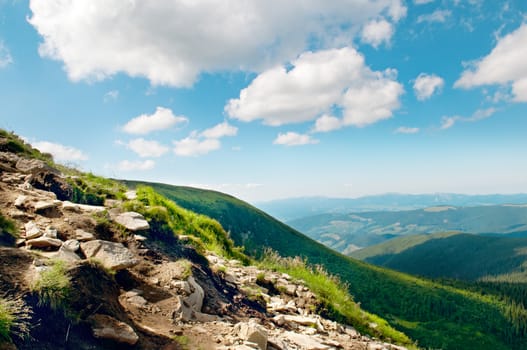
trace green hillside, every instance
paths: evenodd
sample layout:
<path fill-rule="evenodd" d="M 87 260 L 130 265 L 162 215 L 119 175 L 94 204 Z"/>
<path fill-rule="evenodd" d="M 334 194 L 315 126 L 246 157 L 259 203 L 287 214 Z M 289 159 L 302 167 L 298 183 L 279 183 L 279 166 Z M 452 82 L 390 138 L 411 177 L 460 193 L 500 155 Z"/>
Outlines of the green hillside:
<path fill-rule="evenodd" d="M 381 211 L 339 214 L 324 214 L 306 217 L 287 222 L 291 226 L 312 238 L 344 254 L 350 254 L 359 247 L 366 247 L 378 244 L 393 238 L 407 235 L 426 234 L 441 232 L 457 231 L 467 233 L 485 234 L 489 233 L 500 234 L 524 234 L 527 229 L 527 205 L 490 205 L 488 206 L 464 207 L 439 206 L 416 210 L 402 211 Z"/>
<path fill-rule="evenodd" d="M 303 256 L 312 264 L 322 264 L 327 271 L 340 277 L 343 282 L 347 283 L 351 293 L 364 309 L 380 315 L 390 321 L 396 327 L 418 341 L 421 346 L 433 348 L 456 349 L 527 349 L 527 313 L 522 306 L 510 312 L 511 307 L 504 301 L 490 295 L 485 296 L 450 286 L 446 286 L 426 280 L 367 264 L 341 255 L 310 239 L 252 206 L 233 197 L 213 191 L 149 183 L 154 189 L 183 207 L 211 217 L 219 221 L 230 234 L 237 245 L 244 245 L 249 254 L 262 254 L 265 247 L 270 247 L 284 256 Z M 132 187 L 137 182 L 125 182 Z"/>
<path fill-rule="evenodd" d="M 428 235 L 415 235 L 396 238 L 380 244 L 362 249 L 353 253 L 353 257 L 381 266 L 387 267 L 412 274 L 436 278 L 442 277 L 469 280 L 486 279 L 501 280 L 509 280 L 513 275 L 515 280 L 527 282 L 527 238 L 519 238 L 487 236 L 453 233 L 439 233 Z"/>

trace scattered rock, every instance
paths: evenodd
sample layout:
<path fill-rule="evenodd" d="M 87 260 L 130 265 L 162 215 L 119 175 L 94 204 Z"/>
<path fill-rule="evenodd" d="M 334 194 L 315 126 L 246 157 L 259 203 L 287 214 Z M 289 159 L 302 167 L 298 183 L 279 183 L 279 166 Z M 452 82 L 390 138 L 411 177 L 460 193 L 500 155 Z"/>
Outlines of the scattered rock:
<path fill-rule="evenodd" d="M 77 229 L 75 232 L 75 237 L 77 241 L 82 242 L 90 241 L 95 239 L 95 237 L 93 233 L 87 232 L 81 229 Z"/>
<path fill-rule="evenodd" d="M 38 226 L 34 221 L 30 221 L 24 225 L 25 231 L 25 237 L 27 240 L 37 238 L 43 235 L 43 233 Z"/>
<path fill-rule="evenodd" d="M 59 248 L 61 247 L 63 242 L 59 239 L 51 238 L 42 236 L 42 237 L 27 240 L 26 245 L 31 247 L 34 248 L 44 249 L 55 248 Z"/>
<path fill-rule="evenodd" d="M 28 197 L 24 195 L 19 195 L 16 199 L 14 203 L 14 206 L 18 208 L 24 208 L 25 206 L 26 201 Z"/>
<path fill-rule="evenodd" d="M 80 244 L 82 251 L 87 258 L 94 258 L 100 261 L 106 268 L 114 270 L 119 270 L 131 267 L 136 265 L 138 261 L 130 251 L 120 243 L 101 240 L 92 240 Z"/>
<path fill-rule="evenodd" d="M 322 343 L 315 338 L 311 336 L 287 331 L 283 335 L 288 341 L 293 343 L 297 345 L 300 349 L 307 350 L 329 350 L 333 348 L 332 346 L 326 345 Z"/>
<path fill-rule="evenodd" d="M 53 238 L 57 238 L 57 229 L 51 226 L 48 226 L 45 230 L 43 234 L 44 237 Z"/>
<path fill-rule="evenodd" d="M 131 231 L 135 231 L 146 230 L 150 228 L 148 222 L 144 219 L 143 215 L 136 212 L 126 212 L 116 216 L 115 219 L 116 222 L 122 225 L 127 229 Z"/>
<path fill-rule="evenodd" d="M 34 204 L 34 208 L 36 212 L 40 212 L 45 210 L 57 207 L 57 206 L 62 203 L 59 201 L 39 201 Z"/>
<path fill-rule="evenodd" d="M 62 248 L 63 248 L 72 252 L 74 252 L 78 251 L 80 247 L 80 243 L 78 240 L 72 239 L 70 240 L 68 240 L 63 243 Z"/>
<path fill-rule="evenodd" d="M 119 343 L 123 343 L 131 345 L 135 345 L 138 341 L 139 337 L 129 325 L 110 316 L 100 314 L 96 314 L 88 318 L 92 326 L 92 330 L 94 337 L 104 339 L 112 340 Z"/>
<path fill-rule="evenodd" d="M 241 322 L 236 325 L 234 330 L 240 338 L 244 340 L 258 345 L 257 349 L 263 350 L 267 350 L 267 341 L 268 335 L 266 329 L 262 326 L 258 324 L 253 320 L 248 321 L 250 322 Z"/>
<path fill-rule="evenodd" d="M 56 257 L 61 260 L 63 260 L 67 262 L 76 262 L 82 259 L 74 252 L 67 248 L 65 248 L 64 244 L 60 247 Z"/>
<path fill-rule="evenodd" d="M 92 205 L 73 203 L 69 201 L 64 201 L 62 204 L 62 208 L 65 210 L 73 212 L 90 212 L 88 213 L 101 212 L 107 209 L 103 206 Z"/>

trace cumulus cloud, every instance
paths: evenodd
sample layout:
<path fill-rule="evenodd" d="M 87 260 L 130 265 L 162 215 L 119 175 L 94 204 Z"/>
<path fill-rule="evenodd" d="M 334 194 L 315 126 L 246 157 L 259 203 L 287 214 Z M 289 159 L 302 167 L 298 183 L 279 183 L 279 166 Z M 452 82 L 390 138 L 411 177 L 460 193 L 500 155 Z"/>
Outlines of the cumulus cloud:
<path fill-rule="evenodd" d="M 472 63 L 470 68 L 466 69 L 453 86 L 461 88 L 471 88 L 486 85 L 508 85 L 512 87 L 513 100 L 517 102 L 527 102 L 527 65 L 524 63 L 527 62 L 527 23 L 523 23 L 519 28 L 507 35 L 499 39 L 496 45 L 488 55 Z"/>
<path fill-rule="evenodd" d="M 42 152 L 52 154 L 55 160 L 60 161 L 78 161 L 87 160 L 88 156 L 80 150 L 73 147 L 67 146 L 61 144 L 45 141 L 40 141 L 36 142 L 32 142 L 32 146 L 36 148 Z"/>
<path fill-rule="evenodd" d="M 419 5 L 425 4 L 435 1 L 433 0 L 414 0 L 414 4 Z"/>
<path fill-rule="evenodd" d="M 117 169 L 121 171 L 144 171 L 153 169 L 156 163 L 152 160 L 136 161 L 123 160 L 117 164 Z"/>
<path fill-rule="evenodd" d="M 420 130 L 419 128 L 415 127 L 407 127 L 401 126 L 395 130 L 395 133 L 400 134 L 414 134 L 419 132 Z"/>
<path fill-rule="evenodd" d="M 437 10 L 429 14 L 420 15 L 417 19 L 417 23 L 421 23 L 426 22 L 431 23 L 435 22 L 440 23 L 444 23 L 451 14 L 451 10 Z"/>
<path fill-rule="evenodd" d="M 279 133 L 277 137 L 273 142 L 273 144 L 276 144 L 288 146 L 296 146 L 310 144 L 317 144 L 319 141 L 306 134 L 301 134 L 294 132 L 288 132 L 284 133 Z"/>
<path fill-rule="evenodd" d="M 13 60 L 9 50 L 5 45 L 3 41 L 0 40 L 0 69 L 6 67 L 12 63 L 13 63 Z"/>
<path fill-rule="evenodd" d="M 221 143 L 219 139 L 228 136 L 234 136 L 237 134 L 238 128 L 231 125 L 226 122 L 224 122 L 201 132 L 194 131 L 187 137 L 183 139 L 174 141 L 174 153 L 179 156 L 183 156 L 187 157 L 192 156 L 197 156 L 206 154 L 218 149 L 221 147 Z"/>
<path fill-rule="evenodd" d="M 138 138 L 130 141 L 127 145 L 127 147 L 143 158 L 150 157 L 159 157 L 168 152 L 169 148 L 160 144 L 159 142 L 151 140 L 146 140 L 142 138 Z"/>
<path fill-rule="evenodd" d="M 393 25 L 389 22 L 384 19 L 379 20 L 375 20 L 371 21 L 365 25 L 362 31 L 361 38 L 362 41 L 369 44 L 375 48 L 381 45 L 382 43 L 389 44 L 389 43 L 394 32 Z"/>
<path fill-rule="evenodd" d="M 444 80 L 440 77 L 434 74 L 430 74 L 421 73 L 414 82 L 413 88 L 415 93 L 418 100 L 425 100 L 429 98 L 436 92 L 440 91 L 444 85 Z"/>
<path fill-rule="evenodd" d="M 182 124 L 186 124 L 189 120 L 183 116 L 175 116 L 170 108 L 157 107 L 155 112 L 151 115 L 143 114 L 129 121 L 123 128 L 124 131 L 131 134 L 147 134 L 153 131 L 167 129 Z"/>
<path fill-rule="evenodd" d="M 479 109 L 474 112 L 471 117 L 455 116 L 444 116 L 442 117 L 440 129 L 444 130 L 448 129 L 452 127 L 458 122 L 475 122 L 484 119 L 488 118 L 494 114 L 497 110 L 494 108 L 489 108 L 485 109 Z"/>
<path fill-rule="evenodd" d="M 306 52 L 293 62 L 290 70 L 285 66 L 277 66 L 258 75 L 251 84 L 240 92 L 239 98 L 230 100 L 225 107 L 226 113 L 232 118 L 247 122 L 261 119 L 264 124 L 275 126 L 314 120 L 330 111 L 334 107 L 341 107 L 343 115 L 341 125 L 364 126 L 392 116 L 394 110 L 400 106 L 399 97 L 403 92 L 403 87 L 395 79 L 396 71 L 390 69 L 383 71 L 372 71 L 365 64 L 363 56 L 351 47 L 314 52 Z M 337 126 L 335 120 L 331 120 L 333 126 Z M 327 118 L 319 123 L 328 122 Z"/>
<path fill-rule="evenodd" d="M 362 26 L 371 20 L 383 16 L 397 21 L 406 15 L 406 8 L 401 0 L 334 0 L 329 3 L 324 0 L 293 0 L 284 2 L 280 0 L 255 1 L 235 0 L 228 1 L 200 0 L 187 1 L 183 0 L 133 1 L 109 0 L 72 1 L 54 1 L 30 0 L 30 7 L 32 14 L 29 21 L 43 38 L 38 53 L 42 56 L 63 62 L 65 70 L 71 80 L 100 80 L 121 72 L 134 77 L 146 77 L 152 85 L 191 86 L 202 71 L 232 70 L 259 71 L 290 60 L 306 49 L 309 42 L 317 41 L 324 47 L 333 47 L 351 44 Z"/>
<path fill-rule="evenodd" d="M 340 119 L 334 116 L 328 114 L 324 114 L 316 120 L 315 125 L 313 129 L 313 132 L 327 132 L 341 128 L 342 123 Z"/>

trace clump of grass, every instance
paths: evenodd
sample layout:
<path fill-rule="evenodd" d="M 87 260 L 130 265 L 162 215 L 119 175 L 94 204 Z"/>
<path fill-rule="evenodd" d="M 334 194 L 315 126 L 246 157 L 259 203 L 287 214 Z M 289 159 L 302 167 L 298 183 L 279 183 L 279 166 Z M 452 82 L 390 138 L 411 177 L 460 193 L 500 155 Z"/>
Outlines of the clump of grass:
<path fill-rule="evenodd" d="M 35 281 L 31 287 L 32 291 L 38 295 L 39 299 L 39 305 L 48 305 L 52 310 L 65 309 L 68 298 L 71 292 L 71 281 L 69 276 L 68 276 L 65 262 L 61 260 L 53 260 L 51 264 L 48 268 L 41 272 L 39 278 Z"/>
<path fill-rule="evenodd" d="M 53 164 L 53 160 L 52 155 L 48 153 L 44 153 L 34 148 L 18 136 L 12 132 L 0 129 L 0 138 L 5 139 L 0 141 L 0 151 L 16 153 L 25 156 L 42 160 L 49 164 Z"/>
<path fill-rule="evenodd" d="M 260 263 L 262 267 L 285 273 L 296 279 L 303 280 L 308 287 L 317 297 L 317 299 L 320 304 L 317 311 L 325 316 L 335 320 L 339 322 L 351 325 L 361 332 L 372 336 L 406 345 L 413 345 L 412 341 L 405 334 L 394 329 L 383 319 L 375 315 L 369 313 L 362 310 L 358 304 L 354 302 L 352 296 L 349 294 L 347 285 L 343 283 L 335 276 L 330 275 L 325 269 L 320 266 L 309 266 L 305 260 L 299 257 L 291 258 L 284 258 L 278 255 L 278 253 L 268 248 L 264 253 L 264 257 Z"/>
<path fill-rule="evenodd" d="M 2 244 L 13 245 L 13 244 L 18 236 L 16 227 L 14 222 L 10 220 L 5 217 L 0 213 L 0 244 Z"/>
<path fill-rule="evenodd" d="M 65 169 L 65 171 L 75 175 L 68 178 L 68 180 L 73 189 L 71 201 L 76 203 L 94 205 L 103 205 L 106 198 L 107 199 L 124 199 L 124 194 L 127 189 L 125 186 L 117 181 L 97 176 L 91 173 L 83 173 L 73 170 Z"/>
<path fill-rule="evenodd" d="M 10 342 L 13 336 L 20 338 L 25 338 L 29 336 L 30 330 L 30 323 L 33 313 L 30 307 L 26 305 L 24 301 L 20 298 L 6 298 L 0 297 L 0 344 L 3 342 Z"/>
<path fill-rule="evenodd" d="M 187 336 L 183 335 L 175 335 L 174 337 L 173 335 L 173 340 L 183 349 L 185 350 L 188 349 L 189 342 L 189 338 Z"/>

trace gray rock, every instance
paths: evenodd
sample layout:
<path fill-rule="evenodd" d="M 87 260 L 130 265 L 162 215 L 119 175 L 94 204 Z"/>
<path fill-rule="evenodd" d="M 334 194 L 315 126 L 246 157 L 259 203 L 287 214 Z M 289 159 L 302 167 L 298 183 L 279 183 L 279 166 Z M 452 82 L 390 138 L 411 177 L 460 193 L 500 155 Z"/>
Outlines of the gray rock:
<path fill-rule="evenodd" d="M 300 348 L 306 350 L 329 350 L 333 348 L 332 346 L 326 345 L 322 343 L 317 339 L 311 336 L 287 331 L 283 335 L 288 341 L 296 345 Z"/>
<path fill-rule="evenodd" d="M 132 200 L 137 198 L 137 194 L 136 191 L 133 190 L 125 192 L 125 196 L 128 200 Z"/>
<path fill-rule="evenodd" d="M 35 248 L 45 249 L 46 248 L 59 248 L 61 247 L 63 242 L 59 239 L 52 238 L 46 237 L 38 237 L 40 238 L 31 239 L 26 241 L 26 245 Z"/>
<path fill-rule="evenodd" d="M 57 253 L 57 258 L 61 260 L 63 260 L 67 262 L 76 262 L 82 259 L 74 252 L 64 247 L 64 244 L 63 247 L 62 245 Z"/>
<path fill-rule="evenodd" d="M 15 166 L 19 171 L 26 173 L 37 173 L 43 171 L 49 172 L 57 174 L 61 174 L 58 170 L 51 167 L 41 160 L 33 159 L 20 158 L 17 162 Z"/>
<path fill-rule="evenodd" d="M 74 239 L 70 239 L 70 240 L 65 241 L 61 247 L 72 252 L 74 252 L 78 251 L 80 247 L 80 243 L 79 241 Z"/>
<path fill-rule="evenodd" d="M 87 232 L 81 229 L 77 229 L 75 232 L 75 238 L 80 242 L 90 241 L 95 239 L 95 237 L 93 233 Z"/>
<path fill-rule="evenodd" d="M 106 268 L 114 270 L 119 270 L 131 267 L 137 265 L 138 261 L 130 251 L 120 243 L 98 240 L 91 240 L 93 241 L 84 242 L 80 244 L 82 252 L 84 253 L 87 258 L 94 258 L 100 261 Z"/>
<path fill-rule="evenodd" d="M 18 208 L 24 208 L 25 206 L 26 201 L 28 197 L 24 195 L 19 195 L 16 199 L 14 203 L 14 206 Z"/>
<path fill-rule="evenodd" d="M 118 223 L 124 226 L 127 230 L 133 231 L 146 230 L 150 228 L 148 223 L 140 213 L 134 212 L 126 212 L 116 216 L 114 220 Z"/>
<path fill-rule="evenodd" d="M 24 225 L 25 231 L 25 238 L 28 239 L 32 239 L 37 238 L 43 235 L 43 233 L 38 226 L 34 221 L 30 221 Z"/>
<path fill-rule="evenodd" d="M 95 314 L 88 319 L 92 325 L 92 330 L 94 337 L 104 339 L 112 340 L 119 343 L 123 343 L 131 345 L 135 345 L 139 338 L 132 328 L 127 324 L 107 315 Z"/>
<path fill-rule="evenodd" d="M 47 226 L 45 230 L 43 235 L 44 237 L 53 238 L 57 238 L 57 229 L 51 226 Z"/>
<path fill-rule="evenodd" d="M 34 204 L 34 207 L 35 211 L 42 211 L 48 209 L 54 208 L 61 204 L 61 201 L 58 201 L 54 200 L 52 201 L 39 201 Z"/>
<path fill-rule="evenodd" d="M 267 350 L 267 339 L 268 337 L 267 330 L 263 327 L 255 322 L 253 319 L 248 322 L 241 322 L 235 325 L 234 330 L 240 338 L 246 341 L 257 344 L 259 350 Z"/>

